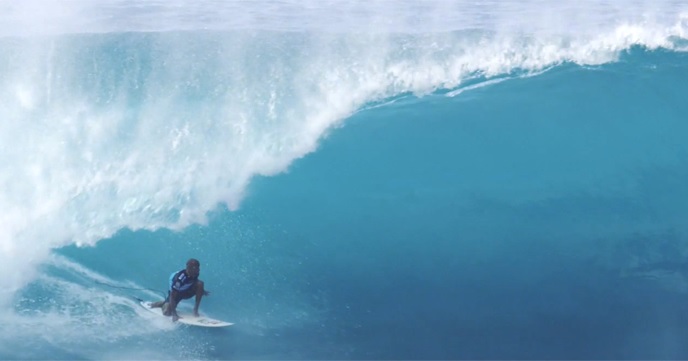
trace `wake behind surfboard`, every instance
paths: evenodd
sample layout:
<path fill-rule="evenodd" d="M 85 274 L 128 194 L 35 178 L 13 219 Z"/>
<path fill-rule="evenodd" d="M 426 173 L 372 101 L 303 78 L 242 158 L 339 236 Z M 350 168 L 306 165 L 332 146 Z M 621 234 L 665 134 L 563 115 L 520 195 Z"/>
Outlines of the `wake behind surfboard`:
<path fill-rule="evenodd" d="M 201 315 L 199 318 L 190 313 L 184 312 L 180 312 L 178 309 L 178 314 L 180 317 L 177 322 L 184 324 L 193 326 L 206 327 L 225 327 L 233 325 L 233 323 L 231 323 L 211 318 Z M 152 302 L 146 301 L 140 301 L 140 305 L 147 310 L 161 317 L 170 318 L 169 316 L 165 316 L 162 312 L 162 308 L 152 308 L 151 306 Z"/>

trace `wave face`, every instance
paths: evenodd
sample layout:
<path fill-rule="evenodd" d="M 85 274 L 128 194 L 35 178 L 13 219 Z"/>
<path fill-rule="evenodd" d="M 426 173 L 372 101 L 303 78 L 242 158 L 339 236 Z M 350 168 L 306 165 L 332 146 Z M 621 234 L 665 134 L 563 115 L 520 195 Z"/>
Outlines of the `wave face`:
<path fill-rule="evenodd" d="M 0 3 L 0 206 L 0 250 L 0 296 L 0 359 L 305 358 L 686 358 L 688 351 L 679 337 L 688 325 L 675 315 L 685 313 L 688 195 L 685 191 L 688 119 L 688 6 L 678 1 L 589 2 L 552 5 L 539 2 L 324 2 L 181 2 L 75 1 L 69 10 L 35 1 Z M 131 297 L 159 299 L 169 273 L 182 267 L 188 257 L 199 257 L 211 296 L 203 300 L 202 310 L 238 325 L 219 332 L 174 327 L 166 320 L 152 320 Z"/>

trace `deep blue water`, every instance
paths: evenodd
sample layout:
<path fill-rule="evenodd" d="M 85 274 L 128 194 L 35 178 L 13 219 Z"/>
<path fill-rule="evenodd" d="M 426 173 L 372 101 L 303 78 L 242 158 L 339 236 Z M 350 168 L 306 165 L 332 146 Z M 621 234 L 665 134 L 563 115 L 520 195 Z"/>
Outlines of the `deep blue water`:
<path fill-rule="evenodd" d="M 654 27 L 626 28 L 595 38 L 568 34 L 562 38 L 505 36 L 478 29 L 422 34 L 312 33 L 304 31 L 173 32 L 68 34 L 0 38 L 0 157 L 2 248 L 0 359 L 688 359 L 688 226 L 688 101 L 688 55 L 685 51 L 685 18 L 659 32 Z M 155 318 L 140 307 L 133 297 L 156 300 L 164 293 L 168 276 L 192 256 L 202 261 L 201 276 L 212 295 L 203 299 L 200 311 L 237 324 L 227 329 L 203 329 L 173 325 L 170 320 Z"/>

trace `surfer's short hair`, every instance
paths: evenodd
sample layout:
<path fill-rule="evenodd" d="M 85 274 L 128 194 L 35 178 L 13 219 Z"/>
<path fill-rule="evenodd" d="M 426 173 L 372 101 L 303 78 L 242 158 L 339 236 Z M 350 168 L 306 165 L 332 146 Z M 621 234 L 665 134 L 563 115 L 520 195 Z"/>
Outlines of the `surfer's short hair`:
<path fill-rule="evenodd" d="M 187 266 L 196 266 L 200 267 L 200 263 L 197 259 L 191 258 L 186 263 Z"/>

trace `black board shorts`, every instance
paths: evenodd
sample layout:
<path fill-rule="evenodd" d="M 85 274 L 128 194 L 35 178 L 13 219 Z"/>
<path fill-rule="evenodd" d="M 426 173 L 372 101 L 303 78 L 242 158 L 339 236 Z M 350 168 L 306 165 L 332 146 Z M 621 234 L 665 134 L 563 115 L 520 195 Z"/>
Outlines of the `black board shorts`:
<path fill-rule="evenodd" d="M 188 299 L 194 297 L 196 294 L 196 289 L 195 285 L 183 291 L 177 291 L 177 294 L 179 298 L 179 300 Z M 168 295 L 165 301 L 165 302 L 169 302 L 171 297 L 171 291 L 168 291 Z"/>

